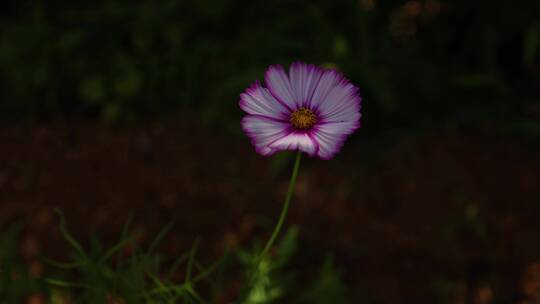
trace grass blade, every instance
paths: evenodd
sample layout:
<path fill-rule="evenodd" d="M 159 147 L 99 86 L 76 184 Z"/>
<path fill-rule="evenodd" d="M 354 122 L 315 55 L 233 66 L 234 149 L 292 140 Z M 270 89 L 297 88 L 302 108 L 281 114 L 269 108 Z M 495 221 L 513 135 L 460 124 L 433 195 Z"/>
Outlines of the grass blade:
<path fill-rule="evenodd" d="M 59 227 L 61 232 L 63 236 L 74 249 L 78 252 L 81 257 L 86 258 L 86 254 L 82 247 L 71 235 L 67 230 L 64 216 L 61 210 L 57 208 L 53 209 L 58 215 L 60 219 L 60 225 Z"/>

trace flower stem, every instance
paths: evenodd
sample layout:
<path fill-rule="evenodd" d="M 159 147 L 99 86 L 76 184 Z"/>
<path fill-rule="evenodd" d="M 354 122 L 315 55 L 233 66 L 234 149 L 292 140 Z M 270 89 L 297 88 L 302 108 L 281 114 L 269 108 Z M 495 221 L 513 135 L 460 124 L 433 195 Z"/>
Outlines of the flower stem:
<path fill-rule="evenodd" d="M 301 159 L 302 153 L 300 150 L 297 153 L 294 165 L 293 170 L 289 184 L 288 189 L 280 216 L 271 236 L 260 255 L 259 261 L 266 255 L 276 240 L 279 234 L 282 227 L 287 214 L 292 196 L 295 186 Z"/>

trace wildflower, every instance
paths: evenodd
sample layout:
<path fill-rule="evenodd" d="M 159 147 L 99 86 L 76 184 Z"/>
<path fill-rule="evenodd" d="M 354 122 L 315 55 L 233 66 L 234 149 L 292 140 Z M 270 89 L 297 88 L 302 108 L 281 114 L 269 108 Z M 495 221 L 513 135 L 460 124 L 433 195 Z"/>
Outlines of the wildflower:
<path fill-rule="evenodd" d="M 347 137 L 359 128 L 361 99 L 358 93 L 358 88 L 350 83 L 341 73 L 335 70 L 325 70 L 310 64 L 296 62 L 291 65 L 288 76 L 281 65 L 270 66 L 265 75 L 266 89 L 258 80 L 240 95 L 239 107 L 248 114 L 242 120 L 241 124 L 244 131 L 248 136 L 258 153 L 267 156 L 283 150 L 298 150 L 323 159 L 330 159 L 339 151 Z"/>

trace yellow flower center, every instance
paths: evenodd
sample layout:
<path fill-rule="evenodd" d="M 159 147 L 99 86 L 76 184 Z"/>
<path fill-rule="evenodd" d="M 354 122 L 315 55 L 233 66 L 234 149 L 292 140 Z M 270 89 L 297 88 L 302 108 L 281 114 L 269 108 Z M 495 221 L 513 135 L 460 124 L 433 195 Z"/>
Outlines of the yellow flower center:
<path fill-rule="evenodd" d="M 317 116 L 310 110 L 306 108 L 300 108 L 292 113 L 290 117 L 290 121 L 293 126 L 294 127 L 298 129 L 310 129 L 317 121 Z"/>

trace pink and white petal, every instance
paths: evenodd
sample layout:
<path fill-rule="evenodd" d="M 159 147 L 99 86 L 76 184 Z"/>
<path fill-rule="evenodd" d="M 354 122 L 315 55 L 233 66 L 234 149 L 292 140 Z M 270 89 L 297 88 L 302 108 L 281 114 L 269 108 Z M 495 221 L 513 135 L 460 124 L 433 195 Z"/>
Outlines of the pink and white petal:
<path fill-rule="evenodd" d="M 311 137 L 308 133 L 304 132 L 292 132 L 286 136 L 271 143 L 269 147 L 275 150 L 299 150 L 306 153 L 311 156 L 315 155 L 319 149 L 317 144 Z"/>
<path fill-rule="evenodd" d="M 281 65 L 271 65 L 265 73 L 265 82 L 270 92 L 275 98 L 292 112 L 298 108 L 298 106 L 295 101 L 295 95 L 292 88 L 290 81 L 285 71 Z"/>
<path fill-rule="evenodd" d="M 312 131 L 311 136 L 319 147 L 317 154 L 317 156 L 323 159 L 329 159 L 335 156 L 336 153 L 340 150 L 348 136 L 354 132 L 355 130 L 359 128 L 360 124 L 358 120 L 354 121 L 335 123 L 324 123 L 319 125 Z"/>
<path fill-rule="evenodd" d="M 327 99 L 327 97 L 334 88 L 341 82 L 343 78 L 342 74 L 334 70 L 325 70 L 322 74 L 315 89 L 312 97 L 310 103 L 310 109 L 318 109 L 322 103 L 324 103 Z"/>
<path fill-rule="evenodd" d="M 240 108 L 249 114 L 261 115 L 279 119 L 287 120 L 290 112 L 278 101 L 272 95 L 268 90 L 261 85 L 259 81 L 255 81 L 245 92 L 240 95 L 240 103 L 239 101 Z"/>
<path fill-rule="evenodd" d="M 295 101 L 299 104 L 304 107 L 308 106 L 319 81 L 323 73 L 321 69 L 312 64 L 307 64 L 299 62 L 296 62 L 291 65 L 289 73 L 289 77 L 293 92 L 295 97 Z"/>
<path fill-rule="evenodd" d="M 346 123 L 359 123 L 361 116 L 362 116 L 360 112 L 350 111 L 344 111 L 321 119 L 320 123 L 323 124 Z"/>
<path fill-rule="evenodd" d="M 355 120 L 359 120 L 359 113 L 361 106 L 361 99 L 358 93 L 358 88 L 348 82 L 345 80 L 341 82 L 331 90 L 324 101 L 319 104 L 317 110 L 322 120 L 330 122 L 337 122 Z"/>
<path fill-rule="evenodd" d="M 267 156 L 274 154 L 277 150 L 273 149 L 268 145 L 286 136 L 290 133 L 289 128 L 289 123 L 287 123 L 264 116 L 254 115 L 248 115 L 242 118 L 241 124 L 242 128 L 251 140 L 252 143 L 259 154 Z"/>

